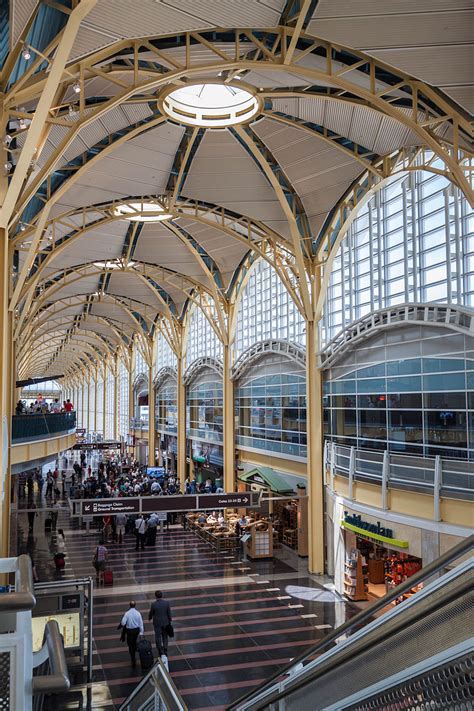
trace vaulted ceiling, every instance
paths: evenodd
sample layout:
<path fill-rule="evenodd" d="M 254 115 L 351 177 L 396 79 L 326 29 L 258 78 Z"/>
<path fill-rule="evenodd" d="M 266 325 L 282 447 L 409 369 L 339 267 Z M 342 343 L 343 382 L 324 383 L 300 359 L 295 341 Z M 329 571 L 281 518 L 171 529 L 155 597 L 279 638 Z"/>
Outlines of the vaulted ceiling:
<path fill-rule="evenodd" d="M 368 175 L 368 186 L 388 178 L 394 170 L 426 166 L 438 155 L 438 168 L 466 193 L 470 187 L 464 167 L 469 157 L 469 114 L 473 93 L 469 2 L 440 0 L 390 3 L 383 0 L 349 3 L 338 0 L 248 0 L 242 4 L 231 0 L 143 0 L 132 8 L 129 0 L 80 0 L 88 9 L 69 44 L 65 68 L 59 72 L 52 101 L 38 131 L 36 119 L 74 10 L 69 1 L 57 3 L 11 0 L 2 78 L 5 94 L 5 133 L 12 138 L 4 153 L 10 165 L 7 191 L 14 192 L 16 172 L 21 181 L 7 216 L 13 269 L 11 295 L 23 377 L 40 376 L 88 364 L 126 345 L 138 334 L 147 338 L 165 323 L 171 342 L 189 303 L 229 303 L 250 254 L 266 257 L 298 291 L 326 247 L 327 231 L 343 199 Z M 163 112 L 163 93 L 186 84 L 210 82 L 239 86 L 258 98 L 260 110 L 251 122 L 216 130 L 178 123 Z M 170 215 L 170 220 L 147 222 L 144 203 Z M 131 221 L 116 213 L 119 206 L 132 203 L 139 219 Z M 25 60 L 25 45 L 32 57 Z"/>

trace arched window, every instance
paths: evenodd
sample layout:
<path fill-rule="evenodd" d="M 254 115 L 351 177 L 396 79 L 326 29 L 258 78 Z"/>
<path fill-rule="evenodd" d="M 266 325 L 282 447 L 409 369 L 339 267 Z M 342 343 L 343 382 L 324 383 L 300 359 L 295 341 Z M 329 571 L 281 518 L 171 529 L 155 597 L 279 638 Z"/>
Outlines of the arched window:
<path fill-rule="evenodd" d="M 187 368 L 197 359 L 203 357 L 211 357 L 222 362 L 223 356 L 223 351 L 222 344 L 216 334 L 209 321 L 199 307 L 194 307 L 189 317 L 190 318 L 187 336 L 185 364 Z"/>
<path fill-rule="evenodd" d="M 245 286 L 239 302 L 234 345 L 234 353 L 236 358 L 256 342 L 272 338 L 287 340 L 305 347 L 306 341 L 306 329 L 305 320 L 301 315 L 286 288 L 273 268 L 265 260 L 259 260 L 252 266 L 250 275 Z"/>
<path fill-rule="evenodd" d="M 333 264 L 321 328 L 322 344 L 328 343 L 343 328 L 372 311 L 405 302 L 444 302 L 474 307 L 474 214 L 463 194 L 442 176 L 418 171 L 397 178 L 376 192 L 354 220 L 341 244 Z"/>
<path fill-rule="evenodd" d="M 255 365 L 250 366 L 239 380 L 235 389 L 235 412 L 237 420 L 236 441 L 241 448 L 257 449 L 306 458 L 306 394 L 305 371 L 301 365 L 287 358 L 275 354 L 263 356 Z"/>
<path fill-rule="evenodd" d="M 104 438 L 112 440 L 114 435 L 114 377 L 113 372 L 110 367 L 107 367 L 106 374 L 106 422 Z"/>
<path fill-rule="evenodd" d="M 223 389 L 222 376 L 213 369 L 205 367 L 201 369 L 188 386 L 187 391 L 187 403 L 186 424 L 187 436 L 191 438 L 198 438 L 203 441 L 211 441 L 222 442 L 223 436 Z"/>
<path fill-rule="evenodd" d="M 169 375 L 162 380 L 157 389 L 156 396 L 156 430 L 164 434 L 177 434 L 177 383 L 175 378 Z"/>

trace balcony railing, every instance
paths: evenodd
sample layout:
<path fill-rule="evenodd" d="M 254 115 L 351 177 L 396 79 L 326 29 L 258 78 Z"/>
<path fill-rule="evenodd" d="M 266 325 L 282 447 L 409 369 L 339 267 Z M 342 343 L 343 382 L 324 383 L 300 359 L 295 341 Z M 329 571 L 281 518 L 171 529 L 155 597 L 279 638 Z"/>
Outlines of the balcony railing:
<path fill-rule="evenodd" d="M 435 500 L 435 511 L 439 511 L 439 497 L 470 500 L 474 499 L 474 462 L 446 459 L 440 457 L 426 458 L 392 453 L 386 450 L 382 451 L 359 450 L 353 447 L 340 446 L 330 441 L 325 441 L 325 465 L 330 477 L 330 485 L 333 490 L 333 479 L 335 475 L 348 478 L 349 488 L 349 498 L 352 498 L 353 482 L 358 481 L 379 484 L 382 488 L 382 501 L 386 504 L 388 489 L 405 489 L 431 494 Z"/>
<path fill-rule="evenodd" d="M 31 441 L 45 439 L 59 436 L 74 431 L 76 426 L 76 412 L 69 412 L 67 413 L 29 414 L 21 415 L 16 415 L 12 417 L 12 444 L 19 444 Z"/>
<path fill-rule="evenodd" d="M 144 430 L 148 430 L 149 422 L 148 423 L 148 418 L 132 418 L 130 421 L 130 428 L 133 430 L 139 430 L 137 429 Z"/>

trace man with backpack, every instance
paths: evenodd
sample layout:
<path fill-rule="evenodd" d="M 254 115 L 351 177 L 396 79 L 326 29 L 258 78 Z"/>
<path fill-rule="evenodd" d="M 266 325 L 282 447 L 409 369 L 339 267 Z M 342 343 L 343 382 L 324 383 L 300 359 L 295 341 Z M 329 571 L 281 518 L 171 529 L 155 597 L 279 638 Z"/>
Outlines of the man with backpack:
<path fill-rule="evenodd" d="M 145 543 L 146 523 L 144 518 L 142 514 L 139 515 L 135 522 L 136 542 L 136 546 L 135 550 L 138 551 L 140 546 L 143 551 L 145 548 Z"/>

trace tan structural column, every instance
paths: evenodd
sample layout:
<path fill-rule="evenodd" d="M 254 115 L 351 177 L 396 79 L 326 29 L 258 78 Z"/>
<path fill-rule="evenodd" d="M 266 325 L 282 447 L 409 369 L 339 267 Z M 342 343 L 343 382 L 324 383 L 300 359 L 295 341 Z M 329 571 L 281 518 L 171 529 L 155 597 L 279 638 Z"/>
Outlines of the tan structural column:
<path fill-rule="evenodd" d="M 177 472 L 180 486 L 180 490 L 184 491 L 184 486 L 186 475 L 186 389 L 184 381 L 184 359 L 181 355 L 177 360 L 177 421 Z"/>
<path fill-rule="evenodd" d="M 318 328 L 314 321 L 307 321 L 306 378 L 307 435 L 307 470 L 309 505 L 308 516 L 308 545 L 309 551 L 308 568 L 311 573 L 324 573 L 324 538 L 323 465 L 322 416 L 322 384 L 321 371 L 317 365 L 318 341 Z"/>
<path fill-rule="evenodd" d="M 226 492 L 234 492 L 235 488 L 235 447 L 234 418 L 234 399 L 233 382 L 231 379 L 231 361 L 230 363 L 231 351 L 230 346 L 224 344 L 223 349 L 223 451 L 224 473 L 224 481 L 223 485 Z"/>
<path fill-rule="evenodd" d="M 153 365 L 149 365 L 148 370 L 148 401 L 149 413 L 148 417 L 149 421 L 148 426 L 148 466 L 155 466 L 155 434 L 156 430 L 155 419 L 155 389 L 153 379 Z"/>

